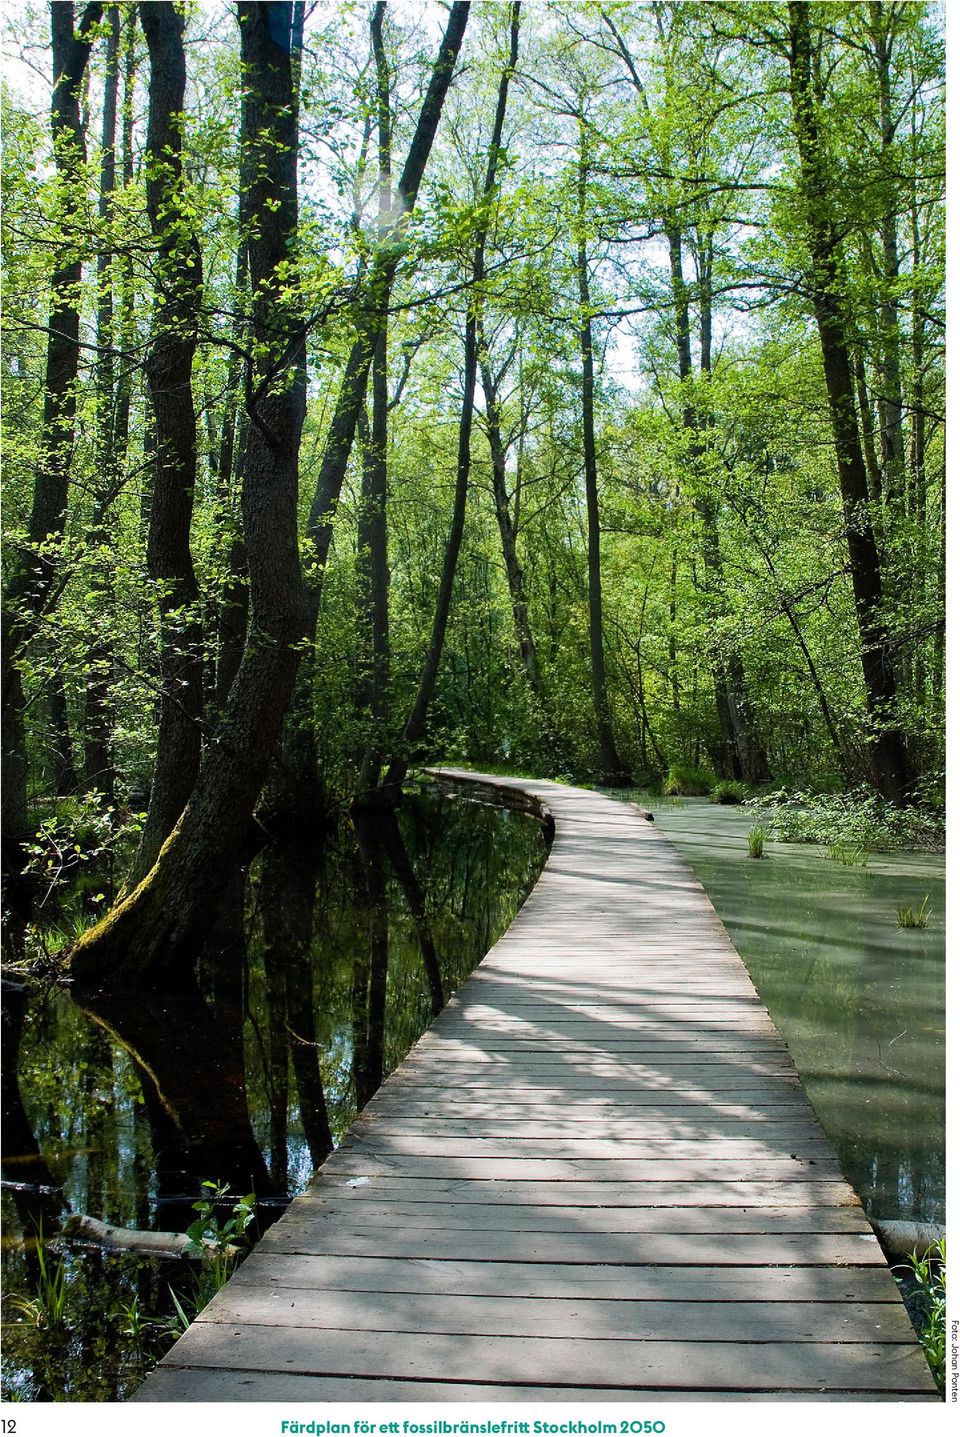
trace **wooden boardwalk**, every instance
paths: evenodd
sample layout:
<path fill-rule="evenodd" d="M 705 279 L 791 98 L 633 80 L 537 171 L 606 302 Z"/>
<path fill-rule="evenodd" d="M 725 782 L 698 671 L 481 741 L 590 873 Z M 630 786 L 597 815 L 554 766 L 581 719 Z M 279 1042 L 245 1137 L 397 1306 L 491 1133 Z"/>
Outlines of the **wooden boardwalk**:
<path fill-rule="evenodd" d="M 517 919 L 367 1107 L 350 1136 L 140 1389 L 140 1401 L 321 1401 L 936 1400 L 935 1388 L 879 1246 L 804 1095 L 788 1053 L 698 880 L 638 809 L 571 786 L 497 779 L 542 798 L 555 816 L 556 834 L 548 864 Z"/>

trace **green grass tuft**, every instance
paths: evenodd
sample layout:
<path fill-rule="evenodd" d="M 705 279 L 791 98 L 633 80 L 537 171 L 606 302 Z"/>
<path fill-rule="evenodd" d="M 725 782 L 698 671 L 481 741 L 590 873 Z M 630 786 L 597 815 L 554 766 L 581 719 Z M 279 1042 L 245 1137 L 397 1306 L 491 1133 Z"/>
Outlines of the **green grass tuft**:
<path fill-rule="evenodd" d="M 866 866 L 870 850 L 863 843 L 851 838 L 840 838 L 827 845 L 827 853 L 829 857 L 847 867 Z"/>
<path fill-rule="evenodd" d="M 898 928 L 927 928 L 929 913 L 929 895 L 925 895 L 917 910 L 913 909 L 912 905 L 901 905 L 896 909 L 897 923 Z"/>
<path fill-rule="evenodd" d="M 64 1329 L 66 1321 L 67 1291 L 65 1262 L 61 1259 L 53 1260 L 46 1255 L 41 1226 L 38 1236 L 36 1252 L 38 1276 L 35 1293 L 29 1297 L 15 1294 L 9 1298 L 10 1305 L 28 1321 L 38 1328 L 56 1332 Z"/>

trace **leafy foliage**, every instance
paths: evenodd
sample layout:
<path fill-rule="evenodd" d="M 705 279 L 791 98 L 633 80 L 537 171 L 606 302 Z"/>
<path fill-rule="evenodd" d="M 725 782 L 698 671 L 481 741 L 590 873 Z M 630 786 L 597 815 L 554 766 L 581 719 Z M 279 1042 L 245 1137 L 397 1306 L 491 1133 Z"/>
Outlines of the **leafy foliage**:
<path fill-rule="evenodd" d="M 789 793 L 782 790 L 749 800 L 750 807 L 769 822 L 774 836 L 782 841 L 818 843 L 837 847 L 836 858 L 844 844 L 849 851 L 887 852 L 905 848 L 937 848 L 943 844 L 943 815 L 934 809 L 917 805 L 903 808 L 887 804 L 875 794 L 862 788 L 849 792 L 825 795 L 801 791 Z"/>
<path fill-rule="evenodd" d="M 918 1296 L 922 1310 L 919 1331 L 920 1341 L 941 1395 L 945 1392 L 946 1324 L 946 1239 L 942 1238 L 921 1254 L 917 1252 L 912 1253 L 902 1270 L 910 1275 L 906 1278 L 897 1277 L 900 1284 Z"/>
<path fill-rule="evenodd" d="M 710 791 L 710 799 L 711 803 L 726 805 L 737 805 L 742 804 L 749 794 L 749 787 L 741 781 L 728 779 L 719 781 Z"/>
<path fill-rule="evenodd" d="M 663 793 L 668 796 L 703 796 L 713 792 L 718 788 L 715 774 L 704 768 L 680 764 L 672 765 L 663 785 Z"/>

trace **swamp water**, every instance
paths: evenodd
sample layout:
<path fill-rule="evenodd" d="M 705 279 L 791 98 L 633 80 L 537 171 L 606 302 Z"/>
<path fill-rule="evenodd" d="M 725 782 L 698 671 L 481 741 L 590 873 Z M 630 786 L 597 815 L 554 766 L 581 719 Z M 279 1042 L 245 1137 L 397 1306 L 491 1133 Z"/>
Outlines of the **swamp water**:
<path fill-rule="evenodd" d="M 45 1245 L 69 1212 L 130 1228 L 182 1232 L 197 1218 L 193 1208 L 204 1180 L 230 1185 L 219 1222 L 228 1222 L 235 1198 L 255 1190 L 259 1231 L 280 1213 L 346 1131 L 357 1113 L 511 921 L 540 872 L 547 849 L 534 819 L 476 803 L 417 795 L 406 799 L 398 817 L 378 815 L 314 848 L 272 844 L 260 854 L 226 897 L 211 950 L 200 963 L 198 992 L 173 996 L 119 995 L 75 1002 L 63 988 L 28 989 L 5 983 L 3 1013 L 3 1386 L 5 1399 L 113 1401 L 127 1396 L 170 1343 L 178 1319 L 171 1287 L 190 1316 L 203 1299 L 192 1264 L 71 1246 L 62 1253 Z"/>
<path fill-rule="evenodd" d="M 710 804 L 706 799 L 662 800 L 643 795 L 640 800 L 653 811 L 655 824 L 689 861 L 706 890 L 785 1041 L 819 1119 L 836 1150 L 843 1170 L 872 1218 L 943 1224 L 945 1216 L 944 1140 L 945 1136 L 945 872 L 943 856 L 914 852 L 870 853 L 864 866 L 844 866 L 816 845 L 766 841 L 761 860 L 747 856 L 747 833 L 759 820 L 747 810 Z M 928 895 L 929 916 L 926 928 L 898 928 L 896 910 L 906 903 L 916 911 Z"/>

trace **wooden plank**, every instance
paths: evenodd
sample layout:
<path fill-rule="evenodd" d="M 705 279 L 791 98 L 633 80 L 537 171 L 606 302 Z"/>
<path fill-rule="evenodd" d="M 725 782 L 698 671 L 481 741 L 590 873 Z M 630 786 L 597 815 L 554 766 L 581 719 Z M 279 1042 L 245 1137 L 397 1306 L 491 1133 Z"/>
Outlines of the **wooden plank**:
<path fill-rule="evenodd" d="M 480 1076 L 460 1075 L 412 1076 L 391 1086 L 390 1096 L 398 1095 L 401 1087 L 414 1097 L 419 1093 L 433 1094 L 439 1091 L 455 1094 L 466 1089 L 514 1093 L 518 1101 L 529 1101 L 532 1095 L 539 1095 L 538 1100 L 550 1094 L 559 1103 L 580 1094 L 602 1094 L 609 1100 L 632 1098 L 650 1091 L 650 1075 L 623 1071 L 599 1074 L 575 1072 L 560 1073 L 544 1072 L 542 1081 L 538 1082 L 534 1073 L 512 1075 L 494 1069 Z M 678 1064 L 675 1070 L 684 1075 L 692 1071 L 699 1080 L 705 1070 L 697 1065 L 691 1069 Z"/>
<path fill-rule="evenodd" d="M 547 1135 L 586 1138 L 590 1137 L 643 1135 L 654 1122 L 682 1119 L 698 1111 L 709 1099 L 676 1104 L 650 1103 L 627 1109 L 616 1109 L 606 1114 L 568 1116 L 564 1114 L 551 1117 L 534 1107 L 499 1110 L 495 1104 L 476 1105 L 481 1111 L 460 1115 L 439 1110 L 435 1115 L 425 1116 L 405 1111 L 405 1105 L 368 1110 L 362 1121 L 358 1120 L 350 1131 L 361 1134 L 367 1131 L 372 1117 L 376 1117 L 375 1131 L 384 1133 L 401 1132 L 451 1136 L 470 1135 L 478 1137 L 508 1135 L 516 1138 Z M 763 1099 L 763 1104 L 752 1108 L 749 1103 L 710 1104 L 710 1114 L 720 1119 L 746 1118 L 755 1113 L 754 1131 L 779 1118 L 805 1118 L 813 1112 L 809 1105 L 798 1100 L 778 1103 Z M 761 1143 L 766 1140 L 760 1135 L 755 1141 Z"/>
<path fill-rule="evenodd" d="M 444 1156 L 436 1157 L 344 1149 L 337 1152 L 326 1163 L 326 1171 L 354 1175 L 374 1175 L 387 1172 L 407 1176 L 547 1180 L 601 1179 L 612 1181 L 654 1181 L 659 1179 L 694 1182 L 731 1178 L 731 1164 L 739 1165 L 736 1159 L 696 1161 L 692 1160 L 599 1158 L 555 1160 L 544 1158 Z M 839 1167 L 833 1161 L 795 1160 L 788 1159 L 747 1160 L 751 1180 L 806 1180 L 812 1173 L 825 1179 L 840 1180 Z"/>
<path fill-rule="evenodd" d="M 776 1047 L 749 1045 L 741 1036 L 735 1046 L 716 1047 L 706 1042 L 695 1044 L 690 1042 L 636 1043 L 628 1049 L 592 1044 L 584 1050 L 566 1053 L 534 1044 L 522 1050 L 489 1052 L 483 1056 L 465 1049 L 441 1055 L 418 1057 L 400 1064 L 393 1075 L 397 1082 L 447 1076 L 451 1082 L 471 1073 L 506 1077 L 522 1083 L 527 1074 L 541 1072 L 574 1079 L 583 1074 L 641 1076 L 681 1066 L 737 1072 L 745 1065 L 769 1064 L 773 1072 L 790 1073 L 787 1055 Z"/>
<path fill-rule="evenodd" d="M 655 1264 L 628 1265 L 507 1263 L 430 1259 L 389 1259 L 379 1256 L 343 1257 L 273 1252 L 260 1245 L 240 1267 L 229 1285 L 262 1288 L 277 1285 L 315 1290 L 460 1294 L 486 1296 L 514 1295 L 546 1300 L 550 1298 L 657 1299 L 724 1302 L 759 1301 L 772 1304 L 811 1301 L 841 1304 L 845 1301 L 902 1304 L 887 1271 L 881 1265 L 837 1266 L 765 1265 L 759 1268 L 705 1265 L 664 1268 Z"/>
<path fill-rule="evenodd" d="M 930 1373 L 917 1343 L 725 1342 L 586 1340 L 392 1333 L 388 1342 L 380 1333 L 326 1331 L 320 1343 L 314 1329 L 198 1322 L 177 1343 L 175 1365 L 244 1367 L 249 1369 L 468 1381 L 482 1371 L 487 1381 L 526 1383 L 532 1371 L 546 1384 L 617 1387 L 625 1382 L 667 1386 L 682 1381 L 684 1386 L 755 1388 L 861 1388 L 866 1391 L 926 1391 Z"/>
<path fill-rule="evenodd" d="M 541 1110 L 538 1118 L 519 1111 L 512 1117 L 497 1113 L 495 1098 L 486 1098 L 488 1117 L 445 1115 L 445 1105 L 424 1116 L 420 1111 L 423 1099 L 413 1099 L 414 1112 L 404 1112 L 404 1104 L 371 1112 L 353 1125 L 343 1143 L 358 1144 L 401 1130 L 408 1139 L 418 1133 L 426 1140 L 440 1138 L 454 1143 L 460 1136 L 480 1143 L 510 1137 L 519 1143 L 518 1151 L 529 1151 L 523 1144 L 546 1136 L 588 1143 L 629 1140 L 630 1135 L 651 1139 L 659 1137 L 681 1142 L 711 1137 L 764 1143 L 786 1133 L 804 1134 L 821 1144 L 826 1141 L 809 1104 L 798 1100 L 776 1103 L 765 1097 L 754 1106 L 744 1103 L 714 1103 L 705 1097 L 700 1103 L 668 1104 L 648 1102 L 567 1115 L 562 1105 Z"/>
<path fill-rule="evenodd" d="M 701 993 L 680 997 L 667 993 L 638 996 L 631 1001 L 611 998 L 602 994 L 582 994 L 575 1000 L 568 995 L 559 1001 L 536 1000 L 528 995 L 524 1002 L 515 995 L 503 993 L 504 1002 L 498 1005 L 493 998 L 464 1000 L 457 1006 L 452 999 L 436 1029 L 438 1036 L 464 1023 L 484 1025 L 491 1021 L 508 1021 L 516 1023 L 600 1021 L 606 1024 L 622 1021 L 632 1023 L 649 1020 L 657 1022 L 674 1018 L 703 1025 L 721 1022 L 756 1023 L 767 1029 L 773 1026 L 765 1008 L 756 995 L 709 997 Z"/>
<path fill-rule="evenodd" d="M 847 1303 L 843 1304 L 685 1301 L 478 1297 L 459 1294 L 425 1295 L 317 1291 L 273 1285 L 265 1289 L 249 1287 L 221 1291 L 202 1312 L 201 1322 L 413 1334 L 436 1333 L 482 1336 L 548 1337 L 566 1339 L 658 1341 L 668 1332 L 672 1341 L 710 1342 L 721 1332 L 725 1342 L 850 1342 L 911 1343 L 914 1334 L 905 1310 L 892 1304 Z"/>
<path fill-rule="evenodd" d="M 777 1041 L 776 1031 L 770 1021 L 758 1013 L 702 1015 L 699 1011 L 686 1014 L 678 1010 L 631 1015 L 620 1012 L 606 1016 L 574 1015 L 560 1010 L 549 1013 L 535 1014 L 525 1017 L 505 1013 L 459 1019 L 444 1025 L 441 1031 L 444 1036 L 457 1037 L 487 1033 L 509 1035 L 535 1034 L 542 1028 L 557 1034 L 600 1038 L 611 1031 L 626 1031 L 666 1042 L 679 1031 L 691 1042 L 698 1038 L 703 1042 L 726 1035 L 735 1039 Z"/>
<path fill-rule="evenodd" d="M 822 1173 L 813 1162 L 774 1160 L 763 1164 L 756 1160 L 736 1164 L 736 1174 L 720 1162 L 699 1164 L 642 1158 L 592 1157 L 578 1158 L 460 1157 L 452 1152 L 444 1157 L 424 1157 L 381 1149 L 365 1151 L 344 1147 L 329 1168 L 332 1173 L 375 1175 L 386 1173 L 399 1177 L 481 1178 L 498 1183 L 521 1181 L 528 1183 L 584 1183 L 591 1180 L 599 1183 L 668 1184 L 672 1187 L 685 1183 L 805 1183 L 809 1181 L 839 1181 L 837 1164 L 823 1164 Z"/>
<path fill-rule="evenodd" d="M 366 1227 L 395 1224 L 410 1228 L 518 1231 L 596 1232 L 742 1233 L 872 1232 L 859 1208 L 809 1207 L 694 1207 L 566 1206 L 494 1202 L 458 1205 L 446 1200 L 431 1202 L 385 1201 L 381 1194 L 365 1189 L 340 1189 L 299 1210 L 319 1220 L 337 1219 Z"/>
<path fill-rule="evenodd" d="M 580 1022 L 669 1023 L 685 1021 L 705 1027 L 738 1020 L 765 1023 L 765 1010 L 758 1000 L 745 995 L 705 997 L 691 984 L 689 997 L 665 993 L 636 1003 L 610 999 L 601 988 L 582 995 L 579 1002 L 573 1002 L 569 994 L 558 993 L 535 1002 L 528 997 L 526 1002 L 504 995 L 501 1002 L 490 1001 L 455 1010 L 448 1008 L 436 1032 L 436 1044 L 442 1043 L 448 1034 L 466 1025 L 488 1025 L 497 1021 L 511 1021 L 514 1025 Z"/>
<path fill-rule="evenodd" d="M 800 1168 L 821 1167 L 839 1171 L 833 1154 L 811 1123 L 802 1129 L 791 1123 L 786 1138 L 779 1138 L 780 1152 L 770 1152 L 784 1126 L 777 1121 L 770 1125 L 774 1136 L 767 1142 L 738 1134 L 703 1138 L 710 1151 L 698 1151 L 697 1141 L 681 1142 L 679 1152 L 672 1133 L 665 1138 L 660 1123 L 651 1120 L 650 1129 L 639 1123 L 635 1137 L 559 1137 L 555 1133 L 540 1137 L 478 1137 L 472 1134 L 426 1134 L 422 1132 L 378 1132 L 370 1138 L 356 1138 L 342 1143 L 343 1166 L 336 1164 L 332 1171 L 351 1171 L 351 1158 L 361 1161 L 368 1155 L 392 1164 L 393 1157 L 430 1158 L 488 1158 L 495 1163 L 533 1165 L 532 1174 L 503 1169 L 506 1175 L 568 1177 L 568 1162 L 615 1163 L 636 1178 L 658 1177 L 729 1177 L 729 1164 L 752 1160 L 750 1175 L 755 1178 L 796 1177 Z M 559 1174 L 536 1167 L 538 1163 L 561 1164 Z M 794 1142 L 790 1134 L 803 1133 L 802 1141 Z"/>
<path fill-rule="evenodd" d="M 344 1191 L 352 1184 L 355 1192 L 397 1196 L 420 1202 L 449 1202 L 456 1204 L 497 1201 L 545 1206 L 705 1207 L 741 1206 L 816 1207 L 850 1207 L 860 1210 L 859 1202 L 845 1181 L 781 1181 L 759 1182 L 738 1174 L 734 1180 L 687 1183 L 660 1181 L 625 1183 L 616 1179 L 569 1181 L 458 1179 L 441 1180 L 399 1176 L 389 1172 L 352 1178 L 325 1172 L 298 1202 L 307 1203 L 331 1190 Z"/>
<path fill-rule="evenodd" d="M 383 1116 L 374 1136 L 390 1140 L 389 1151 L 400 1151 L 399 1144 L 435 1144 L 446 1144 L 451 1155 L 463 1150 L 472 1156 L 480 1155 L 478 1144 L 484 1144 L 483 1155 L 497 1155 L 500 1148 L 510 1155 L 535 1156 L 588 1156 L 587 1148 L 599 1148 L 599 1155 L 636 1156 L 635 1147 L 643 1157 L 750 1156 L 832 1157 L 832 1150 L 817 1129 L 809 1125 L 802 1131 L 798 1125 L 806 1116 L 802 1113 L 786 1126 L 774 1112 L 754 1123 L 749 1135 L 729 1132 L 723 1125 L 730 1118 L 711 1123 L 705 1138 L 678 1136 L 665 1118 L 650 1121 L 621 1119 L 604 1126 L 585 1123 L 579 1133 L 575 1122 L 553 1125 L 516 1119 L 486 1120 L 484 1133 L 470 1133 L 468 1121 L 431 1120 Z"/>
<path fill-rule="evenodd" d="M 445 1258 L 503 1263 L 512 1262 L 687 1265 L 758 1266 L 773 1262 L 813 1265 L 848 1264 L 886 1266 L 881 1250 L 871 1234 L 725 1234 L 721 1248 L 715 1234 L 681 1233 L 541 1233 L 444 1229 L 398 1230 L 380 1226 L 365 1227 L 359 1217 L 354 1223 L 318 1221 L 312 1213 L 303 1213 L 271 1228 L 260 1242 L 265 1251 L 337 1256 L 362 1256 L 372 1251 L 389 1258 Z"/>
<path fill-rule="evenodd" d="M 602 1126 L 614 1133 L 621 1123 L 659 1125 L 695 1123 L 698 1112 L 707 1121 L 731 1124 L 745 1121 L 734 1113 L 725 1114 L 722 1110 L 747 1107 L 754 1111 L 758 1128 L 772 1122 L 803 1124 L 812 1112 L 802 1093 L 787 1093 L 783 1102 L 768 1091 L 753 1104 L 736 1089 L 713 1094 L 698 1080 L 691 1086 L 704 1094 L 698 1100 L 683 1093 L 676 1102 L 669 1091 L 638 1079 L 595 1076 L 574 1080 L 566 1090 L 555 1076 L 546 1073 L 541 1084 L 528 1077 L 524 1086 L 489 1078 L 464 1077 L 460 1082 L 420 1082 L 405 1084 L 402 1090 L 385 1096 L 382 1106 L 370 1110 L 369 1120 L 395 1118 L 405 1116 L 440 1122 L 449 1111 L 451 1122 L 466 1122 L 485 1111 L 489 1119 L 510 1121 L 506 1114 L 514 1113 L 513 1122 L 552 1121 L 548 1114 L 556 1114 L 556 1121 L 574 1123 L 582 1117 L 585 1125 Z M 531 1116 L 535 1107 L 540 1113 L 540 1119 Z M 363 1125 L 355 1131 L 367 1131 Z"/>
<path fill-rule="evenodd" d="M 642 1086 L 659 1076 L 667 1078 L 675 1074 L 682 1079 L 687 1073 L 723 1079 L 728 1072 L 733 1079 L 744 1073 L 775 1081 L 778 1075 L 792 1075 L 787 1055 L 774 1048 L 747 1046 L 741 1038 L 737 1048 L 717 1049 L 673 1043 L 635 1047 L 629 1050 L 599 1049 L 561 1056 L 547 1049 L 539 1052 L 536 1047 L 522 1052 L 488 1054 L 484 1058 L 464 1051 L 441 1058 L 420 1059 L 400 1065 L 390 1077 L 390 1089 L 411 1084 L 445 1082 L 450 1086 L 467 1078 L 511 1081 L 522 1088 L 542 1074 L 574 1089 L 582 1078 L 617 1078 Z"/>
<path fill-rule="evenodd" d="M 686 1402 L 760 1402 L 797 1400 L 797 1392 L 765 1391 L 753 1392 L 622 1388 L 610 1389 L 471 1383 L 424 1382 L 370 1378 L 328 1377 L 286 1372 L 258 1372 L 242 1369 L 161 1367 L 149 1376 L 148 1389 L 142 1388 L 129 1399 L 134 1402 L 202 1403 L 261 1402 L 304 1404 L 363 1402 L 392 1403 L 443 1403 L 447 1404 L 509 1402 L 563 1403 Z M 901 1401 L 910 1402 L 937 1400 L 936 1394 L 822 1392 L 814 1390 L 801 1393 L 804 1402 L 863 1401 L 867 1396 L 871 1402 Z"/>
<path fill-rule="evenodd" d="M 628 1099 L 602 1090 L 580 1096 L 570 1086 L 567 1103 L 557 1106 L 560 1112 L 576 1112 L 589 1107 L 612 1108 L 652 1103 L 674 1106 L 679 1104 L 746 1101 L 748 1092 L 768 1098 L 782 1093 L 792 1101 L 808 1101 L 796 1075 L 784 1069 L 757 1073 L 748 1069 L 726 1069 L 695 1063 L 689 1067 L 656 1070 L 648 1069 L 638 1074 Z M 546 1112 L 540 1099 L 522 1093 L 511 1103 L 476 1096 L 456 1097 L 456 1083 L 450 1081 L 446 1085 L 434 1082 L 425 1085 L 431 1092 L 440 1087 L 451 1094 L 443 1100 L 443 1109 L 455 1112 L 457 1104 L 473 1106 L 496 1101 L 498 1112 L 514 1106 L 525 1112 Z M 417 1102 L 416 1089 L 422 1085 L 406 1075 L 396 1081 L 387 1080 L 363 1112 L 373 1113 L 394 1106 Z"/>
<path fill-rule="evenodd" d="M 764 1017 L 768 1011 L 742 969 L 740 978 L 711 976 L 713 966 L 707 958 L 708 976 L 695 980 L 693 969 L 683 970 L 668 967 L 651 983 L 644 970 L 650 959 L 645 951 L 637 950 L 638 970 L 628 977 L 611 973 L 608 960 L 602 971 L 594 974 L 581 970 L 578 979 L 558 980 L 546 973 L 536 976 L 495 980 L 488 972 L 475 983 L 471 980 L 453 994 L 437 1020 L 436 1033 L 459 1022 L 506 1014 L 522 1019 L 538 1012 L 572 1016 L 595 1015 L 602 1010 L 614 1015 L 630 1017 L 650 1012 L 655 1016 L 663 1009 L 685 1010 L 689 1016 L 712 1013 Z"/>

